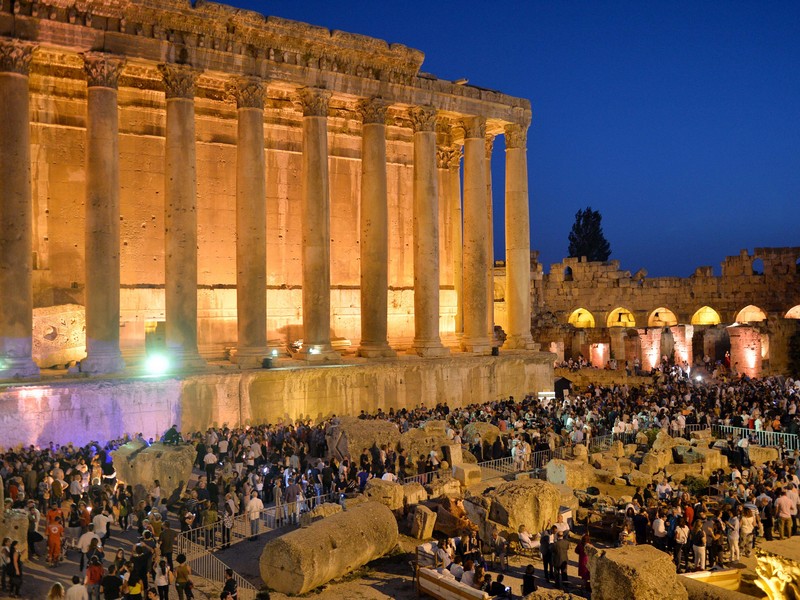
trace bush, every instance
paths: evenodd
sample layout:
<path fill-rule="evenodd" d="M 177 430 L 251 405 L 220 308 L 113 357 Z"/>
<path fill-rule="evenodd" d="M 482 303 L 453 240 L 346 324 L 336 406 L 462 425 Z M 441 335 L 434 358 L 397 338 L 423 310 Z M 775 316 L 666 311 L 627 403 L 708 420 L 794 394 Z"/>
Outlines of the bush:
<path fill-rule="evenodd" d="M 644 431 L 647 436 L 648 440 L 648 447 L 652 447 L 652 446 L 655 441 L 658 434 L 662 430 L 656 428 L 652 428 Z"/>
<path fill-rule="evenodd" d="M 708 478 L 689 475 L 681 483 L 686 487 L 693 496 L 699 496 L 707 494 L 709 486 Z"/>

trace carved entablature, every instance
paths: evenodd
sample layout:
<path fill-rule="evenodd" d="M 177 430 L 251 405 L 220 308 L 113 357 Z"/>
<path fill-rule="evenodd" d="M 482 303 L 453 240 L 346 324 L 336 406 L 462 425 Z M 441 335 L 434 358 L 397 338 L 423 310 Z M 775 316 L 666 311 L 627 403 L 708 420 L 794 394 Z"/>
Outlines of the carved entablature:
<path fill-rule="evenodd" d="M 186 65 L 162 64 L 158 66 L 164 81 L 167 99 L 179 98 L 188 99 L 194 99 L 196 92 L 196 83 L 199 72 L 191 67 Z"/>
<path fill-rule="evenodd" d="M 477 138 L 482 139 L 486 139 L 486 118 L 479 116 L 464 118 L 462 122 L 464 129 L 464 135 L 465 139 L 472 139 Z"/>
<path fill-rule="evenodd" d="M 514 124 L 510 124 L 505 127 L 505 142 L 506 148 L 525 148 L 527 145 L 527 137 L 528 125 Z"/>
<path fill-rule="evenodd" d="M 461 158 L 461 147 L 456 145 L 451 146 L 437 146 L 437 167 L 440 169 L 459 169 Z"/>
<path fill-rule="evenodd" d="M 304 117 L 313 116 L 327 117 L 329 102 L 331 96 L 331 92 L 327 90 L 319 88 L 306 87 L 298 90 L 296 100 L 302 111 Z"/>
<path fill-rule="evenodd" d="M 0 72 L 13 73 L 24 75 L 28 75 L 33 54 L 37 46 L 34 44 L 13 39 L 0 38 Z"/>
<path fill-rule="evenodd" d="M 356 111 L 360 116 L 364 124 L 385 124 L 386 118 L 387 110 L 391 102 L 376 97 L 371 98 L 359 101 L 356 106 Z"/>
<path fill-rule="evenodd" d="M 228 91 L 229 95 L 236 103 L 238 109 L 249 108 L 264 109 L 266 90 L 265 84 L 262 79 L 255 77 L 240 77 L 235 79 L 228 85 Z"/>
<path fill-rule="evenodd" d="M 103 87 L 117 89 L 119 76 L 125 64 L 125 60 L 120 57 L 104 53 L 88 52 L 81 55 L 84 57 L 84 69 L 87 75 L 88 83 L 88 87 Z"/>
<path fill-rule="evenodd" d="M 411 121 L 414 132 L 434 132 L 436 125 L 436 118 L 437 112 L 435 108 L 431 106 L 421 106 L 412 108 L 408 112 Z"/>

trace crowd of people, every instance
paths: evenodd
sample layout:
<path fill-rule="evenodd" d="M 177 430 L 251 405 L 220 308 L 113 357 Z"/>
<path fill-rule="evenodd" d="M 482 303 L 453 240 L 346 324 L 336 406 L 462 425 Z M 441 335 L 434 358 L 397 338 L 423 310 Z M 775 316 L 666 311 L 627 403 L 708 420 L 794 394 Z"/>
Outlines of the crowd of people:
<path fill-rule="evenodd" d="M 479 461 L 510 456 L 522 461 L 536 450 L 586 443 L 595 435 L 634 435 L 641 430 L 658 428 L 680 436 L 690 425 L 722 424 L 745 428 L 748 432 L 777 431 L 797 434 L 799 427 L 800 382 L 782 378 L 719 380 L 686 378 L 681 372 L 665 372 L 646 385 L 591 386 L 568 391 L 559 399 L 512 398 L 452 409 L 445 404 L 359 414 L 359 418 L 388 420 L 402 433 L 431 420 L 445 421 L 448 438 L 469 448 Z M 78 447 L 71 444 L 7 449 L 0 453 L 0 469 L 5 491 L 5 510 L 24 510 L 29 519 L 28 544 L 30 557 L 57 567 L 68 543 L 81 551 L 82 584 L 98 591 L 114 584 L 103 579 L 113 575 L 130 588 L 143 581 L 142 597 L 147 597 L 147 580 L 176 585 L 186 597 L 188 575 L 173 563 L 175 529 L 170 523 L 158 481 L 154 481 L 146 498 L 134 503 L 131 487 L 117 483 L 111 453 L 124 439 Z M 374 445 L 355 457 L 329 458 L 325 431 L 339 420 L 334 416 L 326 420 L 238 427 L 216 427 L 182 436 L 174 426 L 163 438 L 168 443 L 192 443 L 196 450 L 196 467 L 204 474 L 175 509 L 180 531 L 192 531 L 210 550 L 230 546 L 230 524 L 237 515 L 247 515 L 255 538 L 265 507 L 275 505 L 275 525 L 296 521 L 310 498 L 362 490 L 372 476 L 392 480 L 435 472 L 441 461 L 436 452 L 411 458 L 404 449 Z M 739 472 L 739 480 L 733 480 L 724 506 L 703 511 L 702 529 L 711 548 L 716 548 L 714 532 L 728 541 L 728 529 L 737 527 L 741 549 L 749 546 L 749 516 L 761 524 L 772 518 L 785 535 L 781 496 L 796 498 L 798 461 L 786 451 L 780 464 Z M 692 530 L 700 521 L 685 515 L 685 505 L 696 501 L 674 496 L 654 510 L 645 497 L 634 510 L 625 544 L 641 532 L 642 513 L 646 513 L 649 525 L 660 529 L 647 538 L 670 552 L 680 547 L 681 562 L 690 554 L 698 566 L 705 566 L 693 548 L 700 535 L 691 534 L 692 548 L 687 551 L 680 519 Z M 24 571 L 16 542 L 3 542 L 3 588 L 19 595 Z M 125 530 L 134 525 L 140 538 L 128 556 L 105 557 L 102 550 L 115 528 Z M 492 442 L 468 434 L 468 424 L 478 421 L 496 424 L 502 435 Z M 734 465 L 747 467 L 746 453 L 731 451 Z M 720 556 L 718 551 L 710 549 L 705 563 Z M 740 450 L 742 439 L 731 439 L 732 447 Z M 775 513 L 763 507 L 766 494 Z M 796 503 L 791 530 L 796 530 Z M 159 575 L 162 561 L 169 573 Z"/>

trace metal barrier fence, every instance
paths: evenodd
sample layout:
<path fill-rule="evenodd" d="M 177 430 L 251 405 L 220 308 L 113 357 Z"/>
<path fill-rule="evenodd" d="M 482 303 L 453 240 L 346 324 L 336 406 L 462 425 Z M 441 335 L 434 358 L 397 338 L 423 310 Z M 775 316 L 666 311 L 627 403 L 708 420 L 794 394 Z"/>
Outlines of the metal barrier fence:
<path fill-rule="evenodd" d="M 185 554 L 192 573 L 192 579 L 205 579 L 212 588 L 212 597 L 220 593 L 225 582 L 225 570 L 229 567 L 215 555 L 209 552 L 207 548 L 192 541 L 187 535 L 182 534 L 176 537 L 176 552 Z M 234 571 L 233 578 L 238 583 L 238 600 L 255 600 L 258 590 L 248 581 Z"/>
<path fill-rule="evenodd" d="M 788 450 L 800 450 L 800 436 L 787 433 L 761 430 L 757 431 L 753 429 L 716 424 L 711 426 L 712 434 L 718 438 L 725 438 L 730 435 L 736 436 L 741 438 L 745 436 L 751 439 L 755 438 L 757 446 L 765 446 L 782 447 Z"/>

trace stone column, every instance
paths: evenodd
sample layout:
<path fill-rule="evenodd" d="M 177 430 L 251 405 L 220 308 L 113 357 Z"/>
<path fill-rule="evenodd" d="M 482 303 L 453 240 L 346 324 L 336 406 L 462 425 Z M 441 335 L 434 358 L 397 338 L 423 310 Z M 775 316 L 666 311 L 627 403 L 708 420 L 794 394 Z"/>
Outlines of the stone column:
<path fill-rule="evenodd" d="M 450 157 L 448 166 L 449 188 L 449 201 L 451 209 L 451 241 L 453 248 L 453 265 L 452 263 L 454 288 L 457 298 L 457 307 L 455 319 L 455 332 L 458 337 L 463 336 L 463 221 L 461 187 L 461 176 L 460 169 L 461 165 L 462 151 L 460 146 L 456 145 L 451 147 Z"/>
<path fill-rule="evenodd" d="M 195 109 L 194 103 L 196 71 L 190 67 L 164 64 L 160 66 L 166 89 L 165 192 L 165 279 L 166 343 L 173 366 L 183 369 L 205 367 L 205 362 L 198 353 L 197 334 L 197 227 Z"/>
<path fill-rule="evenodd" d="M 731 347 L 730 352 L 731 369 L 737 376 L 744 374 L 752 378 L 760 377 L 762 368 L 762 351 L 761 334 L 757 329 L 749 325 L 731 325 L 726 328 L 729 335 Z"/>
<path fill-rule="evenodd" d="M 81 371 L 93 374 L 113 373 L 123 370 L 125 365 L 120 351 L 120 181 L 117 89 L 118 77 L 124 65 L 124 59 L 101 53 L 85 53 L 83 57 L 88 80 L 86 168 L 85 270 L 86 340 L 87 357 L 81 363 Z"/>
<path fill-rule="evenodd" d="M 437 161 L 439 192 L 440 258 L 440 285 L 453 285 L 456 307 L 453 332 L 457 336 L 463 332 L 460 303 L 461 289 L 461 270 L 460 266 L 461 246 L 461 215 L 460 182 L 458 173 L 460 158 L 460 147 L 448 144 L 437 146 Z M 455 178 L 451 165 L 455 160 Z M 453 268 L 455 264 L 460 264 L 456 272 Z"/>
<path fill-rule="evenodd" d="M 660 364 L 661 340 L 662 330 L 659 326 L 654 328 L 647 328 L 637 329 L 641 348 L 641 369 L 648 372 Z"/>
<path fill-rule="evenodd" d="M 266 188 L 265 165 L 264 112 L 265 85 L 262 79 L 255 77 L 240 77 L 233 82 L 230 90 L 237 103 L 238 122 L 237 131 L 236 204 L 237 308 L 238 345 L 235 359 L 240 368 L 260 367 L 264 358 L 268 355 L 267 343 L 266 296 L 267 275 L 266 260 Z"/>
<path fill-rule="evenodd" d="M 397 355 L 388 345 L 388 209 L 386 155 L 386 113 L 389 103 L 376 97 L 358 103 L 358 111 L 362 119 L 362 164 L 360 228 L 361 286 L 361 341 L 358 353 L 364 357 L 391 357 Z"/>
<path fill-rule="evenodd" d="M 0 379 L 38 377 L 40 371 L 32 359 L 32 312 L 33 308 L 32 275 L 33 206 L 31 192 L 29 98 L 29 68 L 35 45 L 17 40 L 4 40 L 0 41 L 0 113 L 2 120 L 0 127 Z"/>
<path fill-rule="evenodd" d="M 491 159 L 496 135 L 487 133 L 485 137 L 485 151 L 486 185 L 487 183 L 486 200 L 487 226 L 486 250 L 487 254 L 487 333 L 491 343 L 494 339 L 494 278 L 493 274 L 494 262 L 493 210 L 493 200 L 491 166 Z"/>
<path fill-rule="evenodd" d="M 316 88 L 304 88 L 299 90 L 298 97 L 303 114 L 302 199 L 301 203 L 302 225 L 303 286 L 302 291 L 303 317 L 303 347 L 295 357 L 309 361 L 337 360 L 340 356 L 332 349 L 330 331 L 330 209 L 327 134 L 327 110 L 331 92 Z"/>
<path fill-rule="evenodd" d="M 527 135 L 528 123 L 507 125 L 505 129 L 506 161 L 505 224 L 506 250 L 506 283 L 505 298 L 509 329 L 505 346 L 514 349 L 536 349 L 531 334 L 531 285 L 530 262 L 530 233 L 527 158 Z"/>
<path fill-rule="evenodd" d="M 414 131 L 413 214 L 414 260 L 414 288 L 415 334 L 411 352 L 423 357 L 442 356 L 449 354 L 449 350 L 442 345 L 439 333 L 439 279 L 438 186 L 436 166 L 436 139 L 435 126 L 436 110 L 432 107 L 414 107 L 409 112 Z"/>
<path fill-rule="evenodd" d="M 472 117 L 464 119 L 465 142 L 464 149 L 463 257 L 464 327 L 462 347 L 465 351 L 482 354 L 490 352 L 491 346 L 487 330 L 488 317 L 487 297 L 487 244 L 488 228 L 486 207 L 485 122 L 484 117 Z"/>

